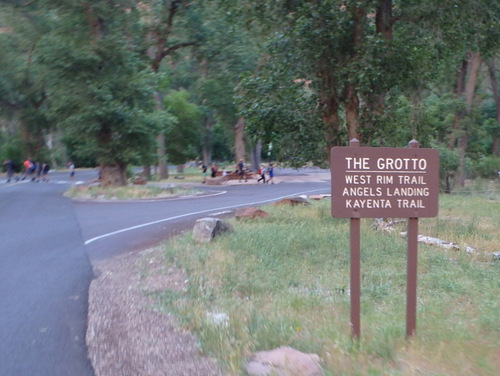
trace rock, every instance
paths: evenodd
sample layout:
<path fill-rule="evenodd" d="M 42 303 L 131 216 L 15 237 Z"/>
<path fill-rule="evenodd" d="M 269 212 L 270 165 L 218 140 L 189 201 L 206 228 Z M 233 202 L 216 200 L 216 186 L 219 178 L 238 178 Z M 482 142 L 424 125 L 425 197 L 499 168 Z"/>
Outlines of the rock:
<path fill-rule="evenodd" d="M 193 236 L 196 242 L 201 243 L 205 243 L 210 241 L 216 236 L 222 233 L 227 232 L 233 232 L 233 227 L 229 223 L 218 218 L 213 218 L 209 217 L 207 218 L 198 219 L 195 224 L 193 231 Z"/>
<path fill-rule="evenodd" d="M 470 254 L 474 254 L 476 251 L 476 249 L 466 244 L 464 244 L 466 253 Z"/>
<path fill-rule="evenodd" d="M 493 259 L 496 260 L 500 260 L 500 251 L 496 252 L 493 252 Z"/>
<path fill-rule="evenodd" d="M 246 207 L 248 208 L 237 209 L 235 215 L 236 219 L 253 218 L 251 219 L 258 218 L 266 218 L 270 215 L 267 212 L 255 207 Z"/>
<path fill-rule="evenodd" d="M 269 376 L 273 375 L 284 376 L 292 375 L 297 376 L 324 376 L 324 372 L 320 364 L 320 359 L 318 355 L 314 354 L 309 354 L 303 353 L 290 347 L 281 347 L 270 351 L 264 351 L 255 353 L 248 361 L 245 366 L 247 373 L 252 376 Z"/>
<path fill-rule="evenodd" d="M 311 195 L 310 194 L 309 199 L 314 200 L 321 200 L 325 198 L 331 198 L 331 194 L 318 194 L 316 195 Z"/>
<path fill-rule="evenodd" d="M 307 199 L 300 197 L 295 197 L 291 198 L 286 198 L 279 201 L 274 204 L 279 205 L 289 205 L 293 206 L 300 205 L 310 205 L 310 204 Z"/>
<path fill-rule="evenodd" d="M 141 176 L 137 177 L 136 177 L 133 182 L 134 185 L 146 185 L 147 183 L 147 179 L 145 177 Z"/>
<path fill-rule="evenodd" d="M 210 323 L 215 326 L 224 327 L 228 327 L 229 325 L 230 318 L 229 317 L 226 313 L 222 312 L 207 312 L 207 318 L 209 322 Z"/>

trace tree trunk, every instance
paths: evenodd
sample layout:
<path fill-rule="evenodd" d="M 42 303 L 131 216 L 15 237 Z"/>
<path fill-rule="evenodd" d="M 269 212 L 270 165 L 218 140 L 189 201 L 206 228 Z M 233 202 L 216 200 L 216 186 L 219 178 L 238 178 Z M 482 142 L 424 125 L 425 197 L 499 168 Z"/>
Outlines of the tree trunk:
<path fill-rule="evenodd" d="M 482 61 L 481 55 L 477 52 L 473 52 L 470 56 L 470 60 L 469 67 L 470 65 L 469 74 L 466 83 L 465 89 L 466 111 L 466 115 L 470 115 L 471 113 L 476 88 L 479 69 Z M 462 131 L 457 144 L 460 160 L 458 172 L 458 182 L 462 188 L 465 184 L 466 174 L 465 168 L 466 156 L 466 151 L 468 146 L 469 136 L 469 130 L 466 125 L 462 127 Z"/>
<path fill-rule="evenodd" d="M 126 172 L 127 164 L 102 164 L 100 168 L 101 168 L 101 186 L 106 187 L 126 186 L 127 184 Z"/>
<path fill-rule="evenodd" d="M 490 78 L 491 87 L 495 103 L 496 113 L 496 117 L 497 127 L 500 126 L 500 96 L 498 90 L 496 75 L 496 71 L 495 62 L 494 58 L 491 58 L 488 63 L 488 67 Z M 494 133 L 493 138 L 492 154 L 497 156 L 499 155 L 499 151 L 500 137 L 498 131 Z"/>
<path fill-rule="evenodd" d="M 160 180 L 167 179 L 169 178 L 168 169 L 168 165 L 166 147 L 166 142 L 164 133 L 160 131 L 160 134 L 156 137 L 157 145 L 158 162 L 159 174 Z M 155 102 L 155 108 L 159 111 L 163 110 L 163 94 L 160 92 L 155 92 L 154 96 Z"/>
<path fill-rule="evenodd" d="M 392 14 L 393 2 L 392 0 L 379 0 L 376 10 L 376 31 L 381 34 L 386 41 L 392 40 L 393 36 L 392 25 L 393 27 L 393 18 Z"/>
<path fill-rule="evenodd" d="M 462 62 L 457 79 L 457 83 L 455 93 L 457 99 L 462 99 L 465 91 L 465 82 L 467 74 L 468 66 L 469 65 L 467 59 L 464 59 Z M 461 121 L 464 115 L 462 112 L 455 112 L 454 123 L 453 129 L 450 135 L 448 147 L 451 151 L 455 146 L 457 138 L 457 133 L 459 132 Z"/>
<path fill-rule="evenodd" d="M 207 166 L 212 163 L 212 154 L 213 136 L 213 132 L 214 122 L 211 116 L 207 114 L 204 119 L 203 126 L 203 132 L 201 142 L 202 140 L 203 161 L 206 167 Z"/>
<path fill-rule="evenodd" d="M 211 149 L 209 145 L 204 144 L 202 147 L 203 151 L 203 163 L 206 167 L 207 166 L 210 164 L 212 158 L 211 153 Z"/>
<path fill-rule="evenodd" d="M 246 150 L 244 137 L 245 121 L 244 117 L 240 117 L 237 122 L 233 127 L 234 131 L 235 152 L 236 156 L 236 161 L 242 160 L 246 160 Z"/>
<path fill-rule="evenodd" d="M 252 149 L 252 164 L 255 170 L 259 170 L 258 169 L 261 163 L 262 142 L 261 140 L 260 140 L 258 140 L 257 145 L 255 145 Z"/>
<path fill-rule="evenodd" d="M 143 170 L 142 174 L 148 181 L 151 180 L 151 166 L 147 165 L 145 165 L 144 167 L 143 165 Z"/>
<path fill-rule="evenodd" d="M 359 113 L 359 99 L 357 93 L 355 83 L 348 83 L 345 89 L 345 96 L 344 94 L 345 102 L 346 120 L 348 127 L 348 133 L 349 141 L 355 138 L 359 140 L 359 123 L 358 119 Z M 352 12 L 353 20 L 353 39 L 354 49 L 351 58 L 353 61 L 357 61 L 358 54 L 357 50 L 361 43 L 363 36 L 363 23 L 362 21 L 365 16 L 365 12 L 363 8 L 355 7 Z"/>
<path fill-rule="evenodd" d="M 354 85 L 350 84 L 348 88 L 347 100 L 346 105 L 346 120 L 348 127 L 348 133 L 349 141 L 355 138 L 360 140 L 359 134 L 358 129 L 359 131 L 358 115 L 359 117 L 359 100 Z"/>
<path fill-rule="evenodd" d="M 157 140 L 158 152 L 158 167 L 159 171 L 158 171 L 160 179 L 168 179 L 169 175 L 167 166 L 166 145 L 165 139 L 165 135 L 163 133 L 159 135 L 158 135 L 156 139 Z"/>

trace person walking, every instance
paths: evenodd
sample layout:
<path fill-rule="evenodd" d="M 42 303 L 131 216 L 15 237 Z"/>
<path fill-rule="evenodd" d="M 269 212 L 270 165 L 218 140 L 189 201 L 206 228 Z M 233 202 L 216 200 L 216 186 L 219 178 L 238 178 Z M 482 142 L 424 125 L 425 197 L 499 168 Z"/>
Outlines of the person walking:
<path fill-rule="evenodd" d="M 271 182 L 271 184 L 274 184 L 274 172 L 273 163 L 270 163 L 268 168 L 269 180 L 268 178 L 267 183 Z"/>
<path fill-rule="evenodd" d="M 75 166 L 73 162 L 69 162 L 68 169 L 69 167 L 70 175 L 70 179 L 73 180 L 74 180 L 75 172 Z"/>
<path fill-rule="evenodd" d="M 211 177 L 214 178 L 217 176 L 218 168 L 218 167 L 214 162 L 211 167 Z"/>
<path fill-rule="evenodd" d="M 14 162 L 10 159 L 6 159 L 3 163 L 6 169 L 7 183 L 11 181 L 12 177 L 14 176 L 15 170 L 15 166 Z"/>
<path fill-rule="evenodd" d="M 239 177 L 239 181 L 240 183 L 243 178 L 245 179 L 245 182 L 247 182 L 247 178 L 245 172 L 245 164 L 243 160 L 244 159 L 240 159 L 240 161 L 237 166 L 238 173 Z"/>
<path fill-rule="evenodd" d="M 207 169 L 206 165 L 203 164 L 201 167 L 202 171 L 202 176 L 203 180 L 202 182 L 203 184 L 206 183 Z"/>
<path fill-rule="evenodd" d="M 259 169 L 258 172 L 258 173 L 260 176 L 258 180 L 257 179 L 258 184 L 262 179 L 264 185 L 266 182 L 265 173 L 266 169 L 264 165 L 262 164 Z"/>
<path fill-rule="evenodd" d="M 42 165 L 40 164 L 41 163 L 37 161 L 33 164 L 35 164 L 35 168 L 34 171 L 35 175 L 34 176 L 34 180 L 36 180 L 36 182 L 39 182 L 41 176 L 42 170 Z"/>
<path fill-rule="evenodd" d="M 46 162 L 45 161 L 42 165 L 42 181 L 44 182 L 48 182 L 49 180 L 48 174 L 49 174 L 50 169 L 50 165 Z"/>
<path fill-rule="evenodd" d="M 24 175 L 22 179 L 23 180 L 25 180 L 28 176 L 28 178 L 32 177 L 31 181 L 32 180 L 36 179 L 33 176 L 35 168 L 35 164 L 32 162 L 30 158 L 27 158 L 23 163 L 24 171 Z"/>

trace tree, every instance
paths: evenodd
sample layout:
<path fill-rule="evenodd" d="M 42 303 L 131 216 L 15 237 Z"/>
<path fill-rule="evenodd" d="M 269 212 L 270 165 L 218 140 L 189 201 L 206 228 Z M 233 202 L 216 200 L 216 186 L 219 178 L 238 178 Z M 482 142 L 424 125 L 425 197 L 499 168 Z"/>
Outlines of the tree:
<path fill-rule="evenodd" d="M 86 1 L 71 3 L 53 3 L 53 29 L 42 38 L 37 49 L 39 62 L 47 72 L 46 78 L 50 86 L 50 119 L 66 130 L 68 136 L 78 141 L 77 153 L 93 154 L 100 165 L 103 186 L 126 185 L 126 170 L 127 164 L 150 161 L 155 145 L 154 135 L 159 131 L 162 121 L 170 121 L 168 115 L 159 111 L 154 112 L 152 76 L 131 35 L 137 21 L 135 12 L 130 12 L 127 1 L 115 3 Z"/>
<path fill-rule="evenodd" d="M 385 114 L 389 109 L 387 101 L 398 97 L 397 93 L 417 89 L 419 84 L 413 77 L 428 77 L 427 71 L 434 56 L 429 53 L 421 53 L 428 47 L 424 31 L 403 18 L 401 14 L 393 15 L 394 6 L 390 0 L 373 1 L 306 1 L 293 12 L 287 15 L 289 22 L 282 33 L 278 34 L 268 46 L 269 59 L 263 63 L 264 68 L 256 76 L 253 82 L 269 88 L 268 82 L 276 80 L 276 76 L 286 80 L 272 85 L 277 92 L 290 87 L 292 82 L 308 83 L 307 89 L 313 92 L 307 98 L 316 100 L 317 115 L 324 123 L 323 139 L 327 141 L 324 149 L 328 150 L 335 145 L 345 145 L 349 139 L 358 138 L 364 143 L 383 143 L 382 129 L 390 132 L 385 121 Z M 251 122 L 258 123 L 268 110 L 259 101 L 256 95 L 250 95 L 250 101 L 241 100 L 243 113 L 253 113 Z M 277 134 L 289 133 L 284 121 L 274 121 L 273 132 Z M 300 96 L 293 95 L 289 111 L 297 108 L 296 102 Z M 308 128 L 304 127 L 304 132 L 294 140 L 308 139 Z M 418 132 L 418 127 L 411 127 L 411 131 Z M 388 95 L 396 89 L 395 95 Z M 398 13 L 404 12 L 398 7 Z"/>
<path fill-rule="evenodd" d="M 195 39 L 189 39 L 189 33 L 183 35 L 182 16 L 186 18 L 189 24 L 189 14 L 190 2 L 185 0 L 178 0 L 160 1 L 155 0 L 138 3 L 138 8 L 141 17 L 143 26 L 143 31 L 144 41 L 147 47 L 145 51 L 150 60 L 149 61 L 152 70 L 157 76 L 157 89 L 154 95 L 157 110 L 163 110 L 163 93 L 161 90 L 161 66 L 167 57 L 169 57 L 178 50 L 186 47 L 196 45 Z M 161 132 L 157 135 L 158 153 L 158 160 L 160 179 L 168 179 L 167 156 L 167 150 L 165 136 L 165 132 Z M 174 24 L 181 17 L 180 23 Z M 180 32 L 175 33 L 178 27 Z"/>
<path fill-rule="evenodd" d="M 240 23 L 240 20 L 218 1 L 210 2 L 204 2 L 200 1 L 190 5 L 190 24 L 196 23 L 197 27 L 190 27 L 191 32 L 196 32 L 198 43 L 192 49 L 179 51 L 179 56 L 169 70 L 172 74 L 172 86 L 176 89 L 185 89 L 190 91 L 193 101 L 198 104 L 203 111 L 201 138 L 204 163 L 209 164 L 212 159 L 212 151 L 216 136 L 220 135 L 229 140 L 234 140 L 234 150 L 239 158 L 245 158 L 244 120 L 239 118 L 233 98 L 235 88 L 238 84 L 241 75 L 254 69 L 257 57 L 255 43 Z"/>
<path fill-rule="evenodd" d="M 169 142 L 168 157 L 171 162 L 178 165 L 184 164 L 188 159 L 196 157 L 197 153 L 197 147 L 199 142 L 201 110 L 194 104 L 189 102 L 189 93 L 184 90 L 182 91 L 171 91 L 164 99 L 164 104 L 168 111 L 175 116 L 177 120 L 175 125 L 168 130 L 165 134 L 166 138 Z"/>
<path fill-rule="evenodd" d="M 464 102 L 463 106 L 467 119 L 457 119 L 457 135 L 462 158 L 460 166 L 464 166 L 465 151 L 474 130 L 470 125 L 478 119 L 473 107 L 480 56 L 490 49 L 490 53 L 498 50 L 498 7 L 490 0 L 478 1 L 472 14 L 455 1 L 411 1 L 399 2 L 388 0 L 344 1 L 311 1 L 298 2 L 273 2 L 281 5 L 282 12 L 273 12 L 269 19 L 281 18 L 282 31 L 276 34 L 267 47 L 268 57 L 263 60 L 260 71 L 244 81 L 242 94 L 239 103 L 253 134 L 269 134 L 275 139 L 294 131 L 286 120 L 298 118 L 290 115 L 298 106 L 297 101 L 305 102 L 306 97 L 298 94 L 282 96 L 280 100 L 264 103 L 262 96 L 273 99 L 281 97 L 278 92 L 290 90 L 292 81 L 307 82 L 318 109 L 318 115 L 323 121 L 327 151 L 333 145 L 345 145 L 353 136 L 370 145 L 390 145 L 405 144 L 410 137 L 422 140 L 421 145 L 429 145 L 435 132 L 425 122 L 424 100 L 438 77 L 457 61 L 457 57 L 470 56 L 462 75 L 463 89 L 457 96 Z M 295 144 L 316 130 L 311 126 L 291 140 Z M 449 128 L 444 133 L 452 146 L 454 135 Z M 259 2 L 259 9 L 271 10 Z M 294 7 L 293 12 L 286 12 L 290 5 Z M 460 108 L 454 100 L 453 107 Z"/>
<path fill-rule="evenodd" d="M 36 46 L 43 33 L 48 29 L 43 16 L 39 12 L 37 8 L 20 10 L 16 6 L 16 2 L 9 2 L 12 4 L 0 4 L 0 47 L 2 51 L 0 58 L 0 64 L 2 68 L 0 72 L 0 115 L 9 125 L 9 139 L 21 140 L 16 146 L 22 149 L 18 151 L 24 154 L 23 158 L 29 156 L 36 159 L 47 158 L 47 149 L 45 145 L 44 134 L 51 128 L 44 112 L 47 100 L 47 92 L 45 83 L 34 62 Z"/>
<path fill-rule="evenodd" d="M 499 149 L 500 143 L 500 94 L 499 89 L 497 83 L 495 58 L 492 56 L 488 62 L 488 70 L 490 78 L 491 88 L 494 101 L 495 105 L 495 117 L 496 123 L 491 124 L 490 129 L 493 134 L 492 153 L 494 155 L 499 156 L 500 148 Z"/>

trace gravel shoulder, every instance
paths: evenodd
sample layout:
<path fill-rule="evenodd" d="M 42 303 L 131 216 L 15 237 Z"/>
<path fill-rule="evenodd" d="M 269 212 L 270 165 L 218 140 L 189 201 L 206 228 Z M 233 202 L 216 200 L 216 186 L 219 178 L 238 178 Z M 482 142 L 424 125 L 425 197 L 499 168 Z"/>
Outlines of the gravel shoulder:
<path fill-rule="evenodd" d="M 173 316 L 157 310 L 151 294 L 168 288 L 181 291 L 186 288 L 185 284 L 186 276 L 183 270 L 168 266 L 163 258 L 161 246 L 144 251 L 125 254 L 94 264 L 96 277 L 91 284 L 89 294 L 88 328 L 86 338 L 89 356 L 97 376 L 211 376 L 222 375 L 215 360 L 202 355 L 195 338 L 191 333 L 181 329 Z"/>

